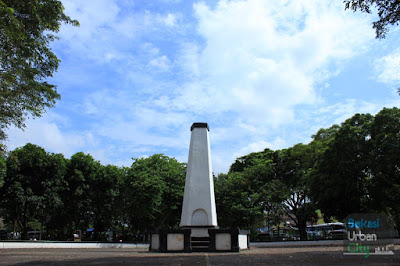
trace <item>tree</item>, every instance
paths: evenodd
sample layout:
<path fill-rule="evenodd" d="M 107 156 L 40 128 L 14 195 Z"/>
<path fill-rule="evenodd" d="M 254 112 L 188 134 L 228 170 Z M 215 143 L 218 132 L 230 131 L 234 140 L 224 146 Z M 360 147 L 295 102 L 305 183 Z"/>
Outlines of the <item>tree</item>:
<path fill-rule="evenodd" d="M 64 228 L 59 225 L 63 225 L 62 220 L 64 218 L 59 216 L 60 210 L 64 209 L 64 203 L 61 196 L 64 191 L 66 190 L 67 184 L 65 177 L 67 169 L 67 161 L 62 154 L 49 154 L 49 166 L 46 171 L 47 179 L 43 182 L 44 188 L 44 195 L 43 204 L 40 217 L 41 224 L 45 226 L 46 232 L 46 237 L 52 240 L 56 240 L 61 239 L 62 233 L 64 232 Z"/>
<path fill-rule="evenodd" d="M 263 223 L 263 207 L 261 203 L 260 195 L 251 190 L 251 181 L 246 178 L 242 173 L 234 172 L 226 174 L 220 174 L 215 180 L 215 195 L 219 226 L 223 228 L 234 228 L 238 227 L 243 228 L 251 228 Z"/>
<path fill-rule="evenodd" d="M 14 225 L 14 228 L 19 228 L 24 236 L 29 229 L 41 229 L 49 223 L 49 219 L 54 212 L 60 208 L 62 209 L 62 203 L 60 198 L 58 192 L 64 186 L 63 179 L 65 168 L 62 155 L 53 155 L 49 154 L 42 148 L 28 143 L 23 148 L 18 148 L 11 152 L 7 158 L 7 172 L 4 185 L 0 192 L 2 196 L 1 201 L 1 205 L 5 210 L 4 214 L 6 219 Z M 35 223 L 40 228 L 33 228 Z"/>
<path fill-rule="evenodd" d="M 373 117 L 369 114 L 355 114 L 353 117 L 342 123 L 339 129 L 334 135 L 332 140 L 327 142 L 328 146 L 319 159 L 312 174 L 311 191 L 313 199 L 326 218 L 336 217 L 338 219 L 343 219 L 349 214 L 368 210 L 369 200 L 368 191 L 369 183 L 371 178 L 370 169 L 370 130 Z"/>
<path fill-rule="evenodd" d="M 65 207 L 60 211 L 60 215 L 64 217 L 63 226 L 65 228 L 64 237 L 71 237 L 74 230 L 86 230 L 89 226 L 92 219 L 93 212 L 91 207 L 92 201 L 91 194 L 93 194 L 91 186 L 99 173 L 100 167 L 100 163 L 94 159 L 91 155 L 78 152 L 72 156 L 68 163 L 67 172 L 65 176 L 65 179 L 67 183 L 67 189 L 63 191 L 62 197 Z"/>
<path fill-rule="evenodd" d="M 340 127 L 340 126 L 335 124 L 330 127 L 330 128 L 326 129 L 320 128 L 317 133 L 311 136 L 313 140 L 310 144 L 315 154 L 314 155 L 317 159 L 328 149 L 331 143 L 334 139 L 336 134 Z"/>
<path fill-rule="evenodd" d="M 221 202 L 219 205 L 217 201 L 218 216 L 222 211 L 222 214 L 230 222 L 229 226 L 242 225 L 248 227 L 252 227 L 262 223 L 266 220 L 268 228 L 272 225 L 280 225 L 285 214 L 294 221 L 300 232 L 300 237 L 303 241 L 307 238 L 306 229 L 306 222 L 312 220 L 315 216 L 315 207 L 310 198 L 309 186 L 310 182 L 310 174 L 317 157 L 316 146 L 298 144 L 291 148 L 283 150 L 274 151 L 266 149 L 262 152 L 254 153 L 238 158 L 231 166 L 228 175 L 220 175 L 217 180 L 217 197 Z M 329 132 L 320 132 L 321 139 L 323 134 L 329 135 Z"/>
<path fill-rule="evenodd" d="M 279 224 L 282 208 L 281 204 L 286 196 L 286 191 L 284 185 L 280 180 L 276 178 L 274 158 L 274 152 L 266 148 L 263 152 L 251 153 L 245 156 L 239 158 L 231 165 L 230 170 L 227 175 L 221 174 L 215 179 L 216 201 L 219 224 L 221 226 L 230 228 L 238 226 L 244 228 L 253 228 L 257 226 L 263 226 L 266 218 L 270 224 Z"/>
<path fill-rule="evenodd" d="M 96 240 L 100 240 L 99 232 L 104 232 L 113 226 L 115 219 L 118 219 L 118 215 L 117 206 L 123 202 L 118 202 L 120 180 L 121 181 L 124 175 L 124 170 L 115 166 L 109 165 L 105 166 L 101 166 L 96 177 L 91 180 L 90 189 L 90 207 L 92 214 L 92 223 L 94 228 L 95 238 Z"/>
<path fill-rule="evenodd" d="M 271 150 L 267 148 L 264 151 L 260 152 L 254 152 L 244 156 L 237 158 L 234 163 L 230 166 L 229 172 L 242 172 L 247 167 L 253 166 L 254 165 L 260 163 L 260 160 L 265 161 L 272 160 L 273 158 L 274 151 Z"/>
<path fill-rule="evenodd" d="M 167 156 L 161 156 L 157 161 L 157 165 L 160 169 L 160 173 L 162 174 L 165 185 L 165 189 L 162 198 L 162 216 L 160 221 L 163 228 L 178 228 L 181 216 L 182 206 L 184 191 L 186 171 L 186 164 L 178 162 L 175 158 L 171 158 Z"/>
<path fill-rule="evenodd" d="M 4 183 L 4 182 L 6 175 L 6 162 L 4 157 L 0 155 L 0 189 L 1 189 Z"/>
<path fill-rule="evenodd" d="M 345 9 L 350 9 L 354 11 L 360 11 L 368 13 L 372 13 L 371 12 L 372 7 L 376 7 L 378 11 L 379 20 L 374 22 L 373 23 L 373 27 L 376 32 L 376 38 L 380 39 L 385 38 L 389 25 L 399 25 L 400 17 L 400 2 L 397 0 L 387 0 L 383 1 L 381 0 L 345 0 Z"/>
<path fill-rule="evenodd" d="M 385 108 L 376 115 L 371 127 L 371 184 L 369 191 L 372 203 L 372 208 L 377 211 L 386 213 L 392 217 L 396 224 L 398 230 L 400 227 L 400 207 L 399 203 L 400 199 L 400 119 L 400 109 L 396 108 Z"/>
<path fill-rule="evenodd" d="M 184 189 L 184 181 L 186 169 L 185 165 L 176 161 L 176 159 L 160 154 L 154 154 L 153 156 L 146 158 L 135 159 L 124 180 L 123 193 L 125 200 L 124 220 L 130 225 L 130 229 L 133 233 L 146 231 L 157 228 L 168 228 L 177 227 L 179 222 Z"/>
<path fill-rule="evenodd" d="M 62 23 L 67 23 L 78 27 L 79 23 L 64 14 L 64 8 L 60 0 L 36 0 L 32 1 L 16 0 L 0 0 L 0 141 L 6 138 L 5 129 L 11 125 L 20 128 L 24 128 L 24 121 L 26 116 L 40 117 L 46 108 L 54 106 L 55 100 L 60 98 L 55 85 L 50 84 L 46 81 L 58 68 L 59 60 L 50 48 L 50 43 L 58 38 L 53 33 L 58 32 Z"/>
<path fill-rule="evenodd" d="M 316 161 L 317 153 L 312 145 L 297 144 L 291 148 L 282 150 L 276 152 L 276 161 L 277 175 L 283 182 L 287 191 L 286 196 L 282 201 L 282 207 L 286 214 L 295 224 L 299 230 L 300 240 L 307 240 L 307 236 L 306 229 L 308 221 L 312 221 L 316 215 L 316 208 L 310 198 L 310 175 Z"/>

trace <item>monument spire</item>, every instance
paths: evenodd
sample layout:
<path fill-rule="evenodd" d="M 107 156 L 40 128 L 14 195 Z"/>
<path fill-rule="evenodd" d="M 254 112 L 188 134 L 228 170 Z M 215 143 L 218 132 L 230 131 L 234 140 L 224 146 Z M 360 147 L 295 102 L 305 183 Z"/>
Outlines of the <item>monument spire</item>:
<path fill-rule="evenodd" d="M 191 127 L 191 136 L 188 161 L 184 195 L 182 211 L 181 216 L 180 227 L 217 227 L 217 218 L 215 202 L 214 187 L 211 160 L 209 137 L 209 128 L 207 123 L 194 123 Z"/>

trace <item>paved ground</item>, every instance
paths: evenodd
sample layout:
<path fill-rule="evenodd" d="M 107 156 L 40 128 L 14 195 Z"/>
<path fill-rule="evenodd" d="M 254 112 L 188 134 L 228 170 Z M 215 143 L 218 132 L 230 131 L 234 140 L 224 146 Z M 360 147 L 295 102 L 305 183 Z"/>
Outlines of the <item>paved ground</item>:
<path fill-rule="evenodd" d="M 395 256 L 371 256 L 367 259 L 362 256 L 343 256 L 341 247 L 268 248 L 259 248 L 255 247 L 250 250 L 239 253 L 191 253 L 187 254 L 171 253 L 166 254 L 154 253 L 138 249 L 132 250 L 110 249 L 0 249 L 0 265 L 75 265 L 79 264 L 84 265 L 159 265 L 271 265 L 275 264 L 288 265 L 354 265 L 358 264 L 373 265 L 400 265 L 400 247 L 396 245 Z"/>

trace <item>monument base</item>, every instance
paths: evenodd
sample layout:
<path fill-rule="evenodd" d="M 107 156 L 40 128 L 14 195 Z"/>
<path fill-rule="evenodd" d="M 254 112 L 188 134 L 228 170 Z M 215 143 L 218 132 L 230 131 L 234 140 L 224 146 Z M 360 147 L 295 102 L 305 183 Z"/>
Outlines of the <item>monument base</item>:
<path fill-rule="evenodd" d="M 160 230 L 152 232 L 149 250 L 153 252 L 239 252 L 243 250 L 251 249 L 249 243 L 250 238 L 248 230 L 232 229 L 199 228 L 198 228 L 187 228 L 189 229 L 166 230 Z"/>

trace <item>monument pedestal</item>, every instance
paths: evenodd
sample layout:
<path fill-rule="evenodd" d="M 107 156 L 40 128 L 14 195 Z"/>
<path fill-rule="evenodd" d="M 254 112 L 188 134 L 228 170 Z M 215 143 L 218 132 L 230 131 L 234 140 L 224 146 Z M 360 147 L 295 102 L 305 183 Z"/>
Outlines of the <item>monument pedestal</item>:
<path fill-rule="evenodd" d="M 191 252 L 191 245 L 190 241 L 191 229 L 178 229 L 176 230 L 161 230 L 153 231 L 151 234 L 150 246 L 149 250 L 155 252 Z"/>
<path fill-rule="evenodd" d="M 237 252 L 248 249 L 250 248 L 249 243 L 250 238 L 248 230 L 232 229 L 206 229 L 209 236 L 207 237 L 198 235 L 195 228 L 190 229 L 164 230 L 153 231 L 151 235 L 150 251 L 157 252 L 233 252 Z M 204 235 L 203 231 L 200 235 Z"/>

